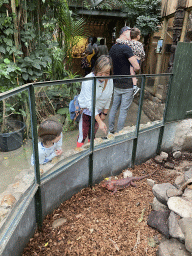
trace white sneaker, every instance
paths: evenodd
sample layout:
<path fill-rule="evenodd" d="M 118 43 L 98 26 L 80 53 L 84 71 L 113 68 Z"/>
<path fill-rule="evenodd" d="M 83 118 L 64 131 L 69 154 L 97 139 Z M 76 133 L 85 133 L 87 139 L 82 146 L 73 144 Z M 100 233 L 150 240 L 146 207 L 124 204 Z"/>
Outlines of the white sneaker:
<path fill-rule="evenodd" d="M 134 86 L 133 89 L 133 96 L 135 96 L 140 90 L 140 88 L 136 86 Z"/>

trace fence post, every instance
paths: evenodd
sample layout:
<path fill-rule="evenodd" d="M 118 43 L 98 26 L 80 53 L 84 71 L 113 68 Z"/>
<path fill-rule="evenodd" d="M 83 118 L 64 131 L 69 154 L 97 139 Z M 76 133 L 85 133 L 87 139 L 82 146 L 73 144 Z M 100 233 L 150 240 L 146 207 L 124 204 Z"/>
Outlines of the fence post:
<path fill-rule="evenodd" d="M 164 126 L 166 121 L 167 111 L 168 104 L 170 97 L 171 86 L 173 77 L 173 74 L 170 74 L 170 76 L 168 84 L 168 89 L 166 101 L 165 108 L 163 115 L 163 126 L 161 126 L 159 135 L 157 148 L 156 153 L 156 154 L 160 154 L 162 142 L 164 131 Z"/>
<path fill-rule="evenodd" d="M 29 100 L 30 104 L 31 124 L 32 129 L 33 147 L 34 165 L 35 175 L 36 181 L 38 188 L 35 195 L 35 206 L 36 216 L 36 220 L 39 230 L 43 229 L 42 228 L 42 221 L 43 223 L 42 216 L 42 210 L 41 191 L 41 184 L 40 173 L 39 162 L 38 143 L 37 124 L 36 114 L 35 105 L 35 99 L 34 86 L 32 83 L 29 87 Z"/>
<path fill-rule="evenodd" d="M 137 116 L 136 131 L 136 136 L 133 141 L 133 147 L 132 154 L 131 167 L 134 168 L 135 160 L 136 157 L 137 143 L 139 131 L 140 122 L 141 118 L 142 104 L 143 106 L 144 93 L 146 77 L 145 75 L 142 75 L 141 88 L 140 98 L 139 103 L 139 107 Z"/>
<path fill-rule="evenodd" d="M 95 130 L 95 111 L 96 95 L 96 78 L 94 77 L 92 85 L 92 107 L 91 124 L 91 134 L 90 149 L 91 151 L 89 157 L 89 186 L 92 187 L 93 181 L 93 156 L 94 146 Z"/>

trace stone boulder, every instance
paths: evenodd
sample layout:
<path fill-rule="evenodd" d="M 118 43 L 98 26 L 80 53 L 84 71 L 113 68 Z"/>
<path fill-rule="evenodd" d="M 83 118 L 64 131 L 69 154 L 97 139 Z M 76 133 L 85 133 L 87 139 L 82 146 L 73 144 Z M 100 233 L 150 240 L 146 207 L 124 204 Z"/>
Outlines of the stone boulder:
<path fill-rule="evenodd" d="M 185 245 L 181 243 L 177 240 L 172 238 L 173 239 L 163 241 L 159 246 L 158 252 L 157 255 L 160 256 L 191 256 L 191 253 L 186 250 Z"/>
<path fill-rule="evenodd" d="M 152 191 L 154 195 L 158 200 L 159 201 L 164 204 L 167 205 L 168 198 L 167 194 L 167 190 L 169 189 L 173 189 L 175 188 L 172 184 L 168 183 L 163 183 L 161 184 L 155 184 L 152 189 Z"/>

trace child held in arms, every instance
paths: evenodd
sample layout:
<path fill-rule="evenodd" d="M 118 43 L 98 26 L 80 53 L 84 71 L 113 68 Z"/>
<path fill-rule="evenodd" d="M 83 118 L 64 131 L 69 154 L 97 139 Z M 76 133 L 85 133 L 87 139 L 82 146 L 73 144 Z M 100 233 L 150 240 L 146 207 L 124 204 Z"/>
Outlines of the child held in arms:
<path fill-rule="evenodd" d="M 62 125 L 58 122 L 54 120 L 48 119 L 41 123 L 38 129 L 38 133 L 39 141 L 38 145 L 39 159 L 39 164 L 45 164 L 50 161 L 56 156 L 58 156 L 62 154 Z M 31 164 L 34 165 L 34 157 L 32 154 L 31 160 Z"/>
<path fill-rule="evenodd" d="M 141 67 L 141 63 L 145 60 L 145 54 L 143 46 L 144 45 L 140 42 L 139 42 L 141 35 L 141 33 L 139 29 L 137 28 L 132 28 L 130 32 L 130 35 L 131 39 L 132 40 L 128 41 L 128 47 L 129 45 L 132 49 L 134 54 L 137 59 L 137 60 Z M 137 87 L 137 79 L 134 77 L 132 78 L 133 82 L 133 87 L 134 95 L 141 89 Z M 133 67 L 131 65 L 130 70 L 130 74 L 133 75 L 135 74 Z"/>

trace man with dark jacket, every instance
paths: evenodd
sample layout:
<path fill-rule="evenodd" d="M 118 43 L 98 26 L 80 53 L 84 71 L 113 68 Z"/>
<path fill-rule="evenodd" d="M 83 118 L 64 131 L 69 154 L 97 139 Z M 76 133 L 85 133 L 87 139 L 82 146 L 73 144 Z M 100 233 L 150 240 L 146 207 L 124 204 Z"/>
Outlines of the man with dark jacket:
<path fill-rule="evenodd" d="M 117 125 L 117 133 L 124 128 L 124 124 L 126 119 L 128 109 L 133 101 L 133 87 L 132 78 L 119 78 L 114 80 L 114 90 L 113 103 L 110 111 L 109 118 L 109 133 L 114 133 L 115 117 L 117 111 L 120 107 L 119 115 Z M 110 57 L 112 58 L 113 64 L 113 71 L 114 75 L 130 75 L 130 65 L 132 65 L 135 71 L 139 71 L 140 67 L 135 56 L 134 55 L 132 50 L 129 46 L 124 43 L 124 41 L 129 40 L 130 36 L 130 28 L 126 26 L 121 29 L 119 39 L 120 43 L 113 45 L 109 52 Z"/>

